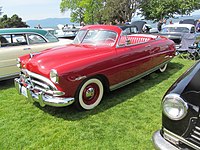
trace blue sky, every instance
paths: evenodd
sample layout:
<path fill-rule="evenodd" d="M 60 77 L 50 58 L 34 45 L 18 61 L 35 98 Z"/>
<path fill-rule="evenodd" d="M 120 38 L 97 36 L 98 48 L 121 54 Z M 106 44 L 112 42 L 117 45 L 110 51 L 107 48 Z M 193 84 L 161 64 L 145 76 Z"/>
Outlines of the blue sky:
<path fill-rule="evenodd" d="M 22 18 L 23 21 L 32 20 L 38 20 L 48 18 L 66 18 L 70 16 L 70 14 L 69 12 L 61 13 L 60 10 L 59 5 L 60 7 L 61 0 L 1 0 L 0 2 L 0 6 L 2 6 L 2 10 L 4 14 L 8 15 L 10 17 L 15 14 Z"/>
<path fill-rule="evenodd" d="M 15 14 L 22 18 L 23 21 L 32 20 L 38 20 L 48 18 L 67 18 L 71 15 L 70 14 L 69 12 L 61 13 L 60 10 L 59 6 L 61 2 L 61 0 L 1 0 L 0 2 L 0 6 L 3 6 L 2 11 L 10 17 Z M 196 11 L 192 14 L 200 14 L 200 9 L 199 11 Z"/>

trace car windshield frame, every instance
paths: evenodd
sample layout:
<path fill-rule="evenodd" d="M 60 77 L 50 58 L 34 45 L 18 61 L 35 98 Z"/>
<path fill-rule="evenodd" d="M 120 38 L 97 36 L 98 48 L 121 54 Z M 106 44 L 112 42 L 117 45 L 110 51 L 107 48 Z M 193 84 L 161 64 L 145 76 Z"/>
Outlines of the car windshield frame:
<path fill-rule="evenodd" d="M 117 38 L 117 32 L 109 30 L 95 29 L 91 29 L 89 30 L 80 30 L 76 36 L 73 42 L 73 44 L 85 44 L 99 46 L 111 46 L 115 45 Z"/>

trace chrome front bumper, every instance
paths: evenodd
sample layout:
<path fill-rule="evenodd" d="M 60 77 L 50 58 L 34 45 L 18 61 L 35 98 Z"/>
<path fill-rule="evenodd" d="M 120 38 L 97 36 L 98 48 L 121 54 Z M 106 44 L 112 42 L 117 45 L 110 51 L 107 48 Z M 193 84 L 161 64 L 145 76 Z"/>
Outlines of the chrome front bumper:
<path fill-rule="evenodd" d="M 41 105 L 40 106 L 44 107 L 46 105 L 58 107 L 62 107 L 67 106 L 73 103 L 74 102 L 74 98 L 65 98 L 54 96 L 48 95 L 43 92 L 34 93 L 30 86 L 24 87 L 26 86 L 23 86 L 19 78 L 15 78 L 14 80 L 15 88 L 17 89 L 18 93 L 24 95 L 26 98 L 27 96 L 28 101 L 33 102 L 37 102 Z"/>
<path fill-rule="evenodd" d="M 157 131 L 154 133 L 152 138 L 154 147 L 156 150 L 180 150 L 178 148 L 173 145 L 169 142 L 167 141 L 161 136 L 160 131 L 159 129 L 158 131 Z"/>

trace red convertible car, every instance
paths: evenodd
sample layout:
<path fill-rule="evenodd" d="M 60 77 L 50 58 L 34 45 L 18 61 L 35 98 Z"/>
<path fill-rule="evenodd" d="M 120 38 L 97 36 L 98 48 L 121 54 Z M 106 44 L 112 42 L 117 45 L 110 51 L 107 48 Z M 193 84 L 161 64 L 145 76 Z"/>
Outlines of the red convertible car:
<path fill-rule="evenodd" d="M 175 55 L 175 47 L 174 42 L 164 37 L 145 34 L 138 34 L 126 35 L 126 32 L 122 31 L 119 27 L 110 25 L 92 25 L 83 27 L 78 33 L 72 44 L 66 46 L 49 49 L 38 53 L 34 53 L 20 57 L 17 61 L 17 65 L 21 69 L 20 78 L 15 78 L 15 86 L 20 94 L 24 95 L 29 100 L 33 102 L 38 102 L 42 106 L 49 105 L 59 107 L 69 105 L 73 103 L 80 109 L 89 110 L 95 108 L 101 101 L 105 91 L 111 91 L 128 84 L 151 73 L 152 72 L 158 70 L 164 72 L 167 66 L 167 64 Z"/>

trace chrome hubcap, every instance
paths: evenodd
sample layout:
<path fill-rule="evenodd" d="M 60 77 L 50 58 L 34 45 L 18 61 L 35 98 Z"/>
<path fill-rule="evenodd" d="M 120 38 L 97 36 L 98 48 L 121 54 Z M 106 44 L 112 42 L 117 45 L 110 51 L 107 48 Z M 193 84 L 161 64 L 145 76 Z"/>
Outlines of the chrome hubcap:
<path fill-rule="evenodd" d="M 93 97 L 95 93 L 94 89 L 92 88 L 88 88 L 86 92 L 86 97 L 89 98 Z"/>

